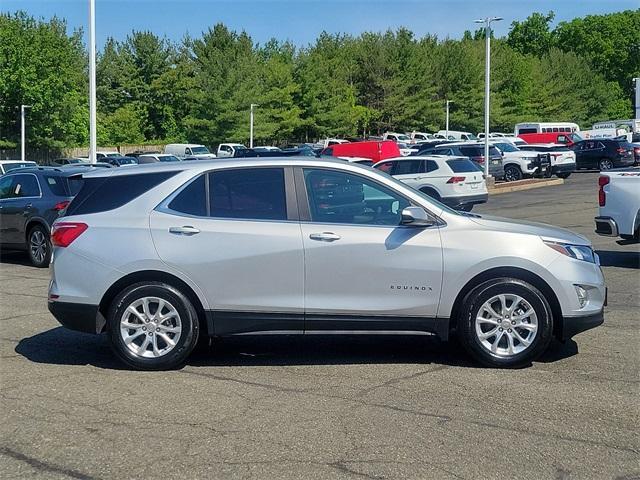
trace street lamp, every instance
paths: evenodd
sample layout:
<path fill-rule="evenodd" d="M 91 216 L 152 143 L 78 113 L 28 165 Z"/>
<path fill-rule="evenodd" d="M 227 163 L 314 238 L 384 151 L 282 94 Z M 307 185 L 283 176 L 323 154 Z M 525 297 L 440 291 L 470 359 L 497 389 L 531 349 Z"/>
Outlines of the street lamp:
<path fill-rule="evenodd" d="M 446 134 L 445 136 L 448 140 L 449 134 L 449 107 L 450 103 L 454 103 L 450 100 L 446 100 Z"/>
<path fill-rule="evenodd" d="M 26 126 L 25 125 L 25 118 L 26 116 L 25 109 L 32 108 L 30 105 L 21 105 L 21 159 L 24 163 L 26 155 L 25 131 Z"/>
<path fill-rule="evenodd" d="M 249 148 L 253 148 L 253 141 L 254 121 L 254 107 L 260 106 L 257 104 L 250 104 L 250 144 Z"/>
<path fill-rule="evenodd" d="M 95 0 L 89 0 L 89 91 L 90 95 L 89 99 L 90 115 L 90 136 L 89 163 L 96 163 L 97 138 L 96 135 L 96 50 L 95 27 Z"/>
<path fill-rule="evenodd" d="M 485 72 L 485 123 L 484 136 L 485 144 L 484 152 L 485 164 L 485 176 L 489 178 L 489 120 L 490 98 L 490 46 L 491 26 L 491 22 L 503 20 L 503 17 L 487 17 L 484 19 L 475 20 L 475 23 L 485 24 L 486 49 Z"/>

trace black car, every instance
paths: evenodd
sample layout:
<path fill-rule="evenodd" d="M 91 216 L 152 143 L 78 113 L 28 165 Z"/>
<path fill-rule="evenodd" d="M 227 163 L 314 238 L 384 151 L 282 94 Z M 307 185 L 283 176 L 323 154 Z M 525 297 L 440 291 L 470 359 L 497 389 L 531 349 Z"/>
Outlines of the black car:
<path fill-rule="evenodd" d="M 107 163 L 115 167 L 119 167 L 125 165 L 135 165 L 138 163 L 137 158 L 125 156 L 103 156 L 105 157 L 98 158 L 96 162 L 103 163 Z"/>
<path fill-rule="evenodd" d="M 484 170 L 484 144 L 473 142 L 474 143 L 454 143 L 442 144 L 419 150 L 418 155 L 433 155 L 464 156 L 475 162 Z M 490 159 L 489 168 L 489 174 L 497 180 L 504 179 L 505 174 L 503 165 L 502 156 L 499 150 L 494 146 L 489 145 L 489 152 Z"/>
<path fill-rule="evenodd" d="M 81 188 L 83 182 L 81 174 L 89 171 L 87 167 L 72 168 L 37 167 L 12 171 L 0 177 L 0 247 L 9 249 L 26 250 L 33 265 L 37 267 L 48 267 L 51 257 L 50 231 L 53 223 Z"/>
<path fill-rule="evenodd" d="M 602 170 L 608 170 L 614 168 L 630 166 L 634 164 L 634 153 L 633 146 L 625 140 L 601 138 L 603 139 L 592 139 L 579 141 L 570 147 L 576 153 L 576 168 L 592 168 Z"/>

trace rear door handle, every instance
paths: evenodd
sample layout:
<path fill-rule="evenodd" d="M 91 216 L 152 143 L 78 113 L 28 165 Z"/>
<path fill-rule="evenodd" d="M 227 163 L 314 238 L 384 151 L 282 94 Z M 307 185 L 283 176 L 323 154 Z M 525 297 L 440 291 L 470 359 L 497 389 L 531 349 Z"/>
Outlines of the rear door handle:
<path fill-rule="evenodd" d="M 320 233 L 313 233 L 308 236 L 312 240 L 320 241 L 331 242 L 341 239 L 341 236 L 338 235 L 331 232 L 324 232 Z"/>
<path fill-rule="evenodd" d="M 200 230 L 192 226 L 183 226 L 181 227 L 170 227 L 169 230 L 170 233 L 178 235 L 191 236 L 200 233 Z"/>

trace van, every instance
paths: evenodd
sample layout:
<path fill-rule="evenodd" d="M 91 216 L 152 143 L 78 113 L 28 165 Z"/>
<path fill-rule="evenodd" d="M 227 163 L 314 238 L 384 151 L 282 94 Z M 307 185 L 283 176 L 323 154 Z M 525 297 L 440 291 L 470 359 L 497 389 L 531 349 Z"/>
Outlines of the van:
<path fill-rule="evenodd" d="M 570 132 L 549 132 L 545 133 L 522 133 L 517 136 L 528 143 L 544 143 L 561 144 L 571 146 L 582 140 L 582 137 L 576 133 Z"/>
<path fill-rule="evenodd" d="M 211 159 L 216 158 L 216 155 L 210 152 L 206 146 L 199 144 L 167 144 L 163 153 L 173 155 L 181 159 L 189 158 L 200 159 Z"/>
<path fill-rule="evenodd" d="M 336 144 L 322 150 L 321 155 L 339 157 L 358 157 L 371 159 L 374 163 L 386 159 L 400 157 L 401 153 L 399 148 L 395 141 L 387 140 L 385 141 L 371 141 L 355 142 L 340 144 Z"/>

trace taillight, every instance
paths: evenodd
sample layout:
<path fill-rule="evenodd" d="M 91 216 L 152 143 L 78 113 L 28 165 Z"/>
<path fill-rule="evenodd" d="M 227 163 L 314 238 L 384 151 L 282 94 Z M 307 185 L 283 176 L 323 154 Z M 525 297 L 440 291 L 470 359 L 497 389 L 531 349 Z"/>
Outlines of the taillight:
<path fill-rule="evenodd" d="M 57 203 L 56 203 L 53 208 L 53 210 L 55 210 L 59 212 L 63 210 L 69 205 L 70 201 L 62 201 Z"/>
<path fill-rule="evenodd" d="M 599 201 L 599 205 L 600 207 L 605 206 L 606 202 L 606 193 L 604 190 L 604 186 L 610 183 L 610 177 L 609 177 L 605 175 L 601 175 L 599 178 L 598 182 L 599 188 L 599 196 L 598 194 Z"/>
<path fill-rule="evenodd" d="M 472 157 L 472 160 L 478 163 L 483 164 L 484 164 L 485 160 L 484 156 L 474 156 L 476 157 Z"/>
<path fill-rule="evenodd" d="M 52 226 L 51 241 L 54 246 L 61 247 L 67 247 L 86 230 L 88 229 L 88 225 L 84 223 L 74 222 L 62 222 L 56 223 Z"/>
<path fill-rule="evenodd" d="M 622 154 L 626 153 L 627 150 L 624 148 L 621 147 L 616 150 L 618 154 Z"/>
<path fill-rule="evenodd" d="M 455 177 L 452 177 L 445 183 L 450 184 L 464 182 L 466 178 L 467 177 L 459 177 L 453 176 Z"/>

